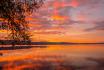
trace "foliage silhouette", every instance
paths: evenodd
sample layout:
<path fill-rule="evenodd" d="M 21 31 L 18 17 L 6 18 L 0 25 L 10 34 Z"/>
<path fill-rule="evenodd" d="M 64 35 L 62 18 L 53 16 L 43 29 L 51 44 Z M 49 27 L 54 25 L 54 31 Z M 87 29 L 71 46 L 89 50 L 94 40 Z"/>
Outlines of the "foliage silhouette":
<path fill-rule="evenodd" d="M 15 45 L 15 40 L 20 41 L 22 40 L 27 42 L 27 43 L 31 42 L 29 31 L 28 32 L 29 28 L 28 23 L 30 22 L 26 21 L 25 17 L 27 16 L 25 15 L 30 15 L 30 14 L 34 12 L 32 11 L 35 11 L 42 6 L 43 2 L 43 0 L 0 0 L 0 21 L 1 19 L 3 23 L 2 24 L 0 27 L 3 29 L 8 29 L 6 30 L 10 32 L 9 37 L 11 40 L 14 40 L 13 44 L 12 42 L 13 47 Z"/>

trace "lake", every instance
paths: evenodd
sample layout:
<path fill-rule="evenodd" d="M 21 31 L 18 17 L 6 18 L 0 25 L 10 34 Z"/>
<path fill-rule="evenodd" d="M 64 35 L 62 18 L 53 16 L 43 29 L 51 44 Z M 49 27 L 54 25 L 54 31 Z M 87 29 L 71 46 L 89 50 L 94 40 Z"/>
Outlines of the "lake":
<path fill-rule="evenodd" d="M 36 47 L 34 47 L 26 49 L 7 50 L 0 50 L 0 54 L 1 53 L 4 55 L 0 56 L 0 70 L 104 70 L 104 46 L 103 44 L 99 44 L 93 45 L 95 44 L 90 45 L 84 44 L 86 45 L 82 44 L 84 45 L 78 44 L 80 45 L 40 45 L 36 46 L 38 45 L 32 45 Z"/>

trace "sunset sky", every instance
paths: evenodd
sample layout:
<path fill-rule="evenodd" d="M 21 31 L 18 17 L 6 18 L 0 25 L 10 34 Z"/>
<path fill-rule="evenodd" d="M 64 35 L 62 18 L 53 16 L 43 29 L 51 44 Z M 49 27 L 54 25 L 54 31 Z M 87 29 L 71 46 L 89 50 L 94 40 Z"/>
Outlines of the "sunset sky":
<path fill-rule="evenodd" d="M 59 42 L 70 42 L 85 43 L 102 42 L 104 42 L 104 0 L 45 0 L 45 2 L 43 6 L 36 12 L 29 16 L 25 19 L 30 21 L 30 31 L 32 35 L 32 40 L 35 41 L 45 41 L 54 42 L 52 41 Z M 0 30 L 0 35 L 1 39 L 5 34 L 6 36 L 6 31 L 4 30 Z"/>

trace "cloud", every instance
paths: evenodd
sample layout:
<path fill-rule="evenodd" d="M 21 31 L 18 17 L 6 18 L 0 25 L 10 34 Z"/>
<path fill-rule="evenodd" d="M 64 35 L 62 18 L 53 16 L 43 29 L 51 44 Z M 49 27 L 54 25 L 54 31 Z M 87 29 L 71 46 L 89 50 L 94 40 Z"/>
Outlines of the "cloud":
<path fill-rule="evenodd" d="M 44 33 L 49 34 L 48 33 L 49 32 L 45 32 L 43 31 L 49 30 L 54 30 L 59 32 L 56 33 L 59 33 L 70 29 L 70 31 L 72 27 L 75 27 L 75 23 L 79 24 L 79 29 L 77 29 L 78 32 L 82 31 L 86 30 L 84 31 L 97 30 L 103 30 L 103 26 L 102 25 L 104 24 L 97 25 L 100 23 L 96 24 L 93 24 L 93 23 L 103 20 L 104 16 L 104 8 L 103 10 L 104 6 L 104 0 L 99 0 L 101 1 L 95 0 L 56 0 L 58 1 L 54 0 L 46 0 L 46 1 L 43 7 L 36 13 L 35 12 L 33 16 L 31 17 L 34 19 L 29 18 L 30 21 L 31 19 L 31 24 L 33 24 L 33 26 L 31 26 L 31 30 L 36 30 L 36 31 L 40 30 L 44 30 L 42 31 L 45 33 L 40 32 L 39 34 L 46 34 Z M 50 31 L 49 33 L 52 33 L 52 32 Z M 85 27 L 85 28 L 83 27 L 84 25 Z M 53 35 L 54 33 L 53 31 L 53 33 Z M 73 29 L 72 30 L 73 32 Z"/>
<path fill-rule="evenodd" d="M 42 30 L 44 31 L 35 31 L 32 33 L 37 34 L 62 34 L 62 32 L 58 31 L 46 31 Z"/>
<path fill-rule="evenodd" d="M 73 0 L 70 2 L 70 6 L 74 7 L 74 8 L 78 7 L 79 3 L 77 0 Z"/>
<path fill-rule="evenodd" d="M 93 23 L 96 25 L 94 27 L 84 30 L 87 31 L 100 30 L 104 30 L 104 21 L 99 21 L 101 22 L 97 22 Z"/>

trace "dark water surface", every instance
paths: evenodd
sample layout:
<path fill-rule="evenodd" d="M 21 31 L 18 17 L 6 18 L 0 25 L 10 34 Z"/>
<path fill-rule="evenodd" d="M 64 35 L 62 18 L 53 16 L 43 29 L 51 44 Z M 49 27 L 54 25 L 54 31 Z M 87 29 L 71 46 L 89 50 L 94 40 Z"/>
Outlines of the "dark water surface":
<path fill-rule="evenodd" d="M 36 46 L 31 48 L 25 49 L 8 50 L 0 50 L 0 54 L 1 52 L 2 54 L 0 57 L 0 70 L 104 70 L 104 45 L 97 44 L 95 45 L 49 45 L 46 47 L 42 47 L 40 46 L 36 47 Z"/>

